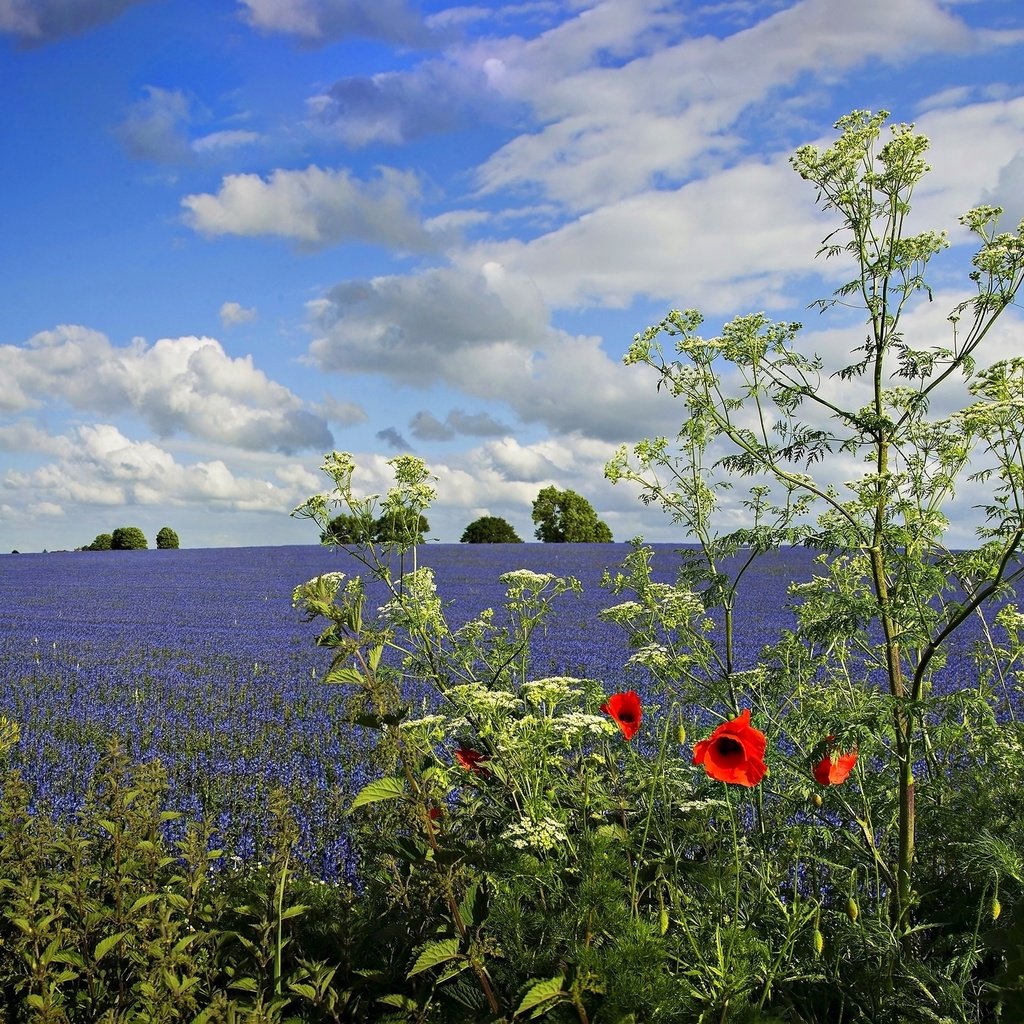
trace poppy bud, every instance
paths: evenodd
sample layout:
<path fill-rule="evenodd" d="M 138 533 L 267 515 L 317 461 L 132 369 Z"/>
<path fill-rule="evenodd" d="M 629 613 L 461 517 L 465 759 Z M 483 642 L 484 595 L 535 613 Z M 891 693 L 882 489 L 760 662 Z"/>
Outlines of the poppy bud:
<path fill-rule="evenodd" d="M 853 897 L 849 897 L 847 905 L 847 913 L 849 918 L 852 922 L 856 922 L 859 916 L 859 908 L 856 901 Z"/>
<path fill-rule="evenodd" d="M 677 728 L 677 740 L 680 745 L 684 744 L 686 739 L 686 730 L 683 724 L 681 722 Z"/>
<path fill-rule="evenodd" d="M 813 934 L 813 947 L 816 958 L 821 956 L 824 946 L 824 939 L 820 929 L 815 928 Z"/>
<path fill-rule="evenodd" d="M 823 800 L 820 794 L 815 793 L 812 797 L 812 802 L 815 807 L 818 808 L 822 807 L 823 803 Z"/>
<path fill-rule="evenodd" d="M 669 914 L 666 908 L 662 907 L 660 911 L 659 919 L 660 933 L 661 935 L 665 935 L 669 926 Z"/>
<path fill-rule="evenodd" d="M 993 897 L 991 905 L 991 914 L 992 920 L 997 920 L 1001 913 L 1001 904 L 998 897 Z"/>

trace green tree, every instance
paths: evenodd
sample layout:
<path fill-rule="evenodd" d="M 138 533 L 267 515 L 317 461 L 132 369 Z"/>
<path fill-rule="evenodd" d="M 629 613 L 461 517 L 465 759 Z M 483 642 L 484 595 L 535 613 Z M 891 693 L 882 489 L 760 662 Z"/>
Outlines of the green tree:
<path fill-rule="evenodd" d="M 349 513 L 340 513 L 331 519 L 326 530 L 321 533 L 321 543 L 347 546 L 368 544 L 374 540 L 375 522 L 371 516 L 357 511 Z"/>
<path fill-rule="evenodd" d="M 483 516 L 466 526 L 461 538 L 461 543 L 522 543 L 521 539 L 512 526 L 504 518 L 493 516 Z"/>
<path fill-rule="evenodd" d="M 157 549 L 178 549 L 180 545 L 177 533 L 171 527 L 165 526 L 158 531 L 156 538 Z"/>
<path fill-rule="evenodd" d="M 123 526 L 115 529 L 111 536 L 111 550 L 140 550 L 149 548 L 146 537 L 140 528 L 132 526 Z"/>
<path fill-rule="evenodd" d="M 605 522 L 598 519 L 596 511 L 587 499 L 572 490 L 560 490 L 552 485 L 541 490 L 532 506 L 532 520 L 537 526 L 535 537 L 546 543 L 610 543 L 613 539 L 611 531 Z"/>
<path fill-rule="evenodd" d="M 97 535 L 91 544 L 85 546 L 83 550 L 97 551 L 106 550 L 111 550 L 112 546 L 112 535 L 107 533 L 102 533 Z"/>
<path fill-rule="evenodd" d="M 414 509 L 397 507 L 392 509 L 386 509 L 373 523 L 373 541 L 379 544 L 394 544 L 402 546 L 417 545 L 423 543 L 425 535 L 430 529 L 428 521 L 423 514 Z"/>

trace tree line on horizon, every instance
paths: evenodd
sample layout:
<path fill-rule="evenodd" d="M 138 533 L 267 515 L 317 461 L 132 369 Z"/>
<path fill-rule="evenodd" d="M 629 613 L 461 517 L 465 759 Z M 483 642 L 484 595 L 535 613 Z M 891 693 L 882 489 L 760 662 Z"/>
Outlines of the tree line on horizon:
<path fill-rule="evenodd" d="M 607 523 L 599 519 L 593 506 L 586 498 L 574 491 L 548 486 L 540 491 L 532 506 L 532 520 L 536 524 L 535 537 L 544 543 L 611 543 L 614 539 Z M 425 516 L 407 510 L 403 512 L 388 512 L 376 518 L 369 513 L 341 513 L 331 519 L 327 528 L 321 535 L 321 541 L 346 546 L 351 545 L 400 543 L 407 544 L 422 544 L 430 526 Z M 478 518 L 465 527 L 460 543 L 523 543 L 514 527 L 502 517 L 487 515 Z"/>
<path fill-rule="evenodd" d="M 135 526 L 122 526 L 114 529 L 112 533 L 99 533 L 91 543 L 82 547 L 82 551 L 127 550 L 148 550 L 148 542 L 143 530 Z M 156 534 L 156 548 L 161 549 L 177 549 L 180 545 L 178 534 L 169 526 L 164 526 Z"/>

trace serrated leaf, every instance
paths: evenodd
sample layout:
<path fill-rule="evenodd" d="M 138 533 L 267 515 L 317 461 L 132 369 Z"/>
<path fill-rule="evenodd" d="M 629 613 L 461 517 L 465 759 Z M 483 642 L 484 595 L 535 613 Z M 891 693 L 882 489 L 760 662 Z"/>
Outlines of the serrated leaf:
<path fill-rule="evenodd" d="M 309 905 L 296 904 L 284 910 L 280 915 L 280 919 L 283 920 L 299 916 L 305 913 L 309 909 Z"/>
<path fill-rule="evenodd" d="M 559 975 L 552 978 L 535 982 L 527 990 L 515 1012 L 516 1016 L 538 1007 L 545 1002 L 564 994 L 563 989 L 564 975 Z"/>
<path fill-rule="evenodd" d="M 137 899 L 132 905 L 128 913 L 133 914 L 148 905 L 160 898 L 160 893 L 147 893 Z"/>
<path fill-rule="evenodd" d="M 454 937 L 446 939 L 428 942 L 419 948 L 418 954 L 412 968 L 408 973 L 409 978 L 448 961 L 458 956 L 459 939 Z"/>
<path fill-rule="evenodd" d="M 371 803 L 397 798 L 403 796 L 405 792 L 405 780 L 399 777 L 384 777 L 368 784 L 360 792 L 353 801 L 350 811 Z"/>
<path fill-rule="evenodd" d="M 329 669 L 324 678 L 324 682 L 330 684 L 349 684 L 360 685 L 363 681 L 363 674 L 356 669 L 348 666 L 340 666 L 338 667 Z"/>
<path fill-rule="evenodd" d="M 414 1010 L 418 1008 L 416 1001 L 405 995 L 400 994 L 389 994 L 378 997 L 376 1001 L 383 1004 L 405 1010 Z"/>
<path fill-rule="evenodd" d="M 93 956 L 94 961 L 98 962 L 129 934 L 128 931 L 122 931 L 106 937 L 98 942 L 95 948 Z"/>

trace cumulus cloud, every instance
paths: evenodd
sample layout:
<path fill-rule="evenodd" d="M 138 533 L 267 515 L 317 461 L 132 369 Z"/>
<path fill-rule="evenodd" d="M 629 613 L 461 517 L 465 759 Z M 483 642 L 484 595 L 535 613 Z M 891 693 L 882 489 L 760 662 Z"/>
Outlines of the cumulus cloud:
<path fill-rule="evenodd" d="M 80 34 L 115 19 L 128 9 L 147 0 L 0 0 L 0 32 L 13 34 L 22 46 L 40 46 L 66 36 Z"/>
<path fill-rule="evenodd" d="M 994 188 L 985 194 L 986 201 L 1003 209 L 1000 225 L 1004 230 L 1015 230 L 1017 225 L 1024 219 L 1024 149 L 1020 149 L 1000 170 L 998 180 Z"/>
<path fill-rule="evenodd" d="M 599 337 L 576 336 L 550 327 L 549 312 L 532 281 L 524 275 L 508 273 L 500 264 L 488 263 L 479 272 L 446 267 L 411 275 L 345 282 L 311 305 L 311 329 L 315 336 L 309 351 L 311 361 L 326 372 L 382 374 L 400 384 L 421 388 L 440 382 L 478 398 L 506 403 L 525 423 L 541 423 L 561 431 L 578 429 L 603 438 L 634 438 L 639 420 L 665 426 L 648 399 L 649 378 L 640 370 L 625 374 L 603 351 Z M 470 421 L 456 419 L 446 424 L 454 430 Z"/>
<path fill-rule="evenodd" d="M 253 308 L 247 308 L 234 301 L 229 301 L 222 304 L 219 314 L 223 326 L 228 327 L 254 321 L 257 316 L 257 310 Z"/>
<path fill-rule="evenodd" d="M 361 181 L 344 170 L 327 170 L 313 165 L 304 170 L 274 170 L 266 180 L 255 174 L 226 175 L 217 194 L 190 194 L 182 200 L 189 226 L 207 235 L 280 236 L 314 248 L 350 241 L 371 243 L 411 251 L 429 251 L 436 244 L 412 210 L 421 193 L 415 174 L 381 167 L 375 180 Z"/>
<path fill-rule="evenodd" d="M 0 345 L 0 375 L 5 381 L 0 407 L 15 411 L 61 399 L 73 408 L 103 413 L 134 412 L 163 438 L 180 432 L 243 449 L 291 452 L 311 448 L 324 451 L 334 440 L 323 419 L 308 410 L 300 398 L 256 368 L 251 357 L 230 358 L 215 339 L 191 337 L 160 340 L 150 346 L 139 338 L 126 347 L 114 347 L 103 334 L 82 327 L 63 326 L 32 336 L 24 346 Z"/>
<path fill-rule="evenodd" d="M 347 37 L 373 38 L 408 46 L 430 45 L 435 37 L 416 10 L 405 0 L 241 0 L 245 19 L 253 27 L 262 31 L 283 33 L 296 36 L 311 45 Z"/>
<path fill-rule="evenodd" d="M 201 461 L 188 465 L 180 464 L 168 451 L 150 442 L 129 439 L 114 426 L 103 423 L 80 427 L 60 441 L 59 459 L 28 472 L 9 470 L 3 480 L 6 489 L 31 492 L 35 497 L 65 507 L 184 506 L 194 503 L 240 510 L 277 510 L 287 505 L 291 493 L 265 480 L 238 476 L 221 460 Z"/>

